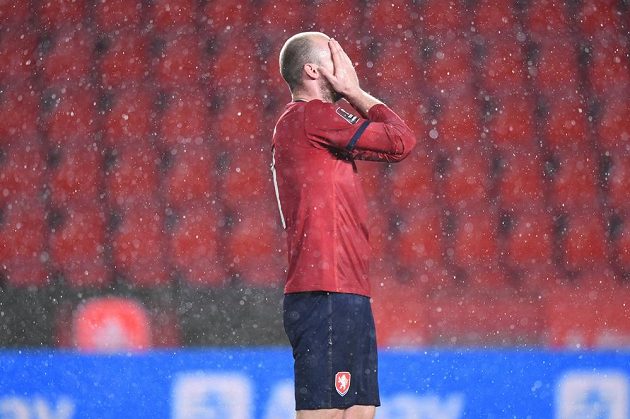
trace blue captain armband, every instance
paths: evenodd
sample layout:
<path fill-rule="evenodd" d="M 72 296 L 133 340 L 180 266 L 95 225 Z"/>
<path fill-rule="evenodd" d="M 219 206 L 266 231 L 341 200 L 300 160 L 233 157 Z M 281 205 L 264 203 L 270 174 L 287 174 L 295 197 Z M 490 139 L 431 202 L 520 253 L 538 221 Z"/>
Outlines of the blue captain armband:
<path fill-rule="evenodd" d="M 359 127 L 355 133 L 350 140 L 346 148 L 348 151 L 352 151 L 355 147 L 357 142 L 370 123 L 370 121 L 366 119 Z"/>

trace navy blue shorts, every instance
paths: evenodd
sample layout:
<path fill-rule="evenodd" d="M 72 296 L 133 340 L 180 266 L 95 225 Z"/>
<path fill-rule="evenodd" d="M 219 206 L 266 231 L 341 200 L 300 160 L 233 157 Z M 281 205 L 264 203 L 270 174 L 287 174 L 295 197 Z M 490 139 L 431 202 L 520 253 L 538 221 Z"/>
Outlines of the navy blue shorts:
<path fill-rule="evenodd" d="M 296 410 L 331 409 L 331 408 L 344 409 L 356 405 L 380 406 L 377 369 L 377 353 L 375 329 L 369 297 L 352 294 L 321 292 L 305 292 L 285 295 L 283 313 L 285 330 L 293 349 L 294 363 Z"/>

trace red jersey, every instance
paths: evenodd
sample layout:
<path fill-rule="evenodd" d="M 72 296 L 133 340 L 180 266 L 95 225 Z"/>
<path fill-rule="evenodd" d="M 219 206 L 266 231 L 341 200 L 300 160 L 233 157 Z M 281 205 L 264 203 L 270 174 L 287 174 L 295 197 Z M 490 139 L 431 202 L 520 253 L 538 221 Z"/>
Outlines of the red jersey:
<path fill-rule="evenodd" d="M 325 291 L 356 294 L 370 296 L 368 273 L 370 247 L 368 241 L 367 206 L 354 159 L 388 162 L 398 162 L 405 158 L 415 145 L 414 135 L 404 122 L 386 106 L 378 103 L 369 110 L 368 119 L 353 115 L 335 104 L 312 100 L 308 102 L 292 102 L 287 105 L 274 130 L 272 151 L 273 155 L 272 168 L 282 223 L 287 233 L 289 265 L 285 293 L 312 291 Z"/>

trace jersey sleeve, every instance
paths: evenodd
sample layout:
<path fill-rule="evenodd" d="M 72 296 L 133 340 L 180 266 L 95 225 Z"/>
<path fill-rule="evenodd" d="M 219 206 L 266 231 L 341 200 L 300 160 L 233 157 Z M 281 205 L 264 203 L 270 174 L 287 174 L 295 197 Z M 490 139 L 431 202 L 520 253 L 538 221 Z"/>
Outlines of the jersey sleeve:
<path fill-rule="evenodd" d="M 381 104 L 373 106 L 370 110 L 367 119 L 352 114 L 334 104 L 326 103 L 319 101 L 311 101 L 306 104 L 305 113 L 305 126 L 306 136 L 314 146 L 330 148 L 340 151 L 355 159 L 391 162 L 397 162 L 406 158 L 416 144 L 414 135 L 404 122 L 390 109 L 386 106 Z"/>

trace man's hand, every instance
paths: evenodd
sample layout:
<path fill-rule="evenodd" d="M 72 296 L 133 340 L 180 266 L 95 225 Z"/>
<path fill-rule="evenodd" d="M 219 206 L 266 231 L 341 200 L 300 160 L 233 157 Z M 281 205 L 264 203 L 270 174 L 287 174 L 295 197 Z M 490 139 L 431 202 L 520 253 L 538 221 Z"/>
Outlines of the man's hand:
<path fill-rule="evenodd" d="M 319 66 L 319 70 L 322 74 L 329 82 L 335 91 L 342 95 L 342 96 L 366 117 L 371 107 L 382 102 L 368 94 L 360 88 L 358 78 L 353 63 L 337 41 L 331 38 L 328 43 L 331 52 L 334 69 L 333 75 L 324 66 Z"/>

